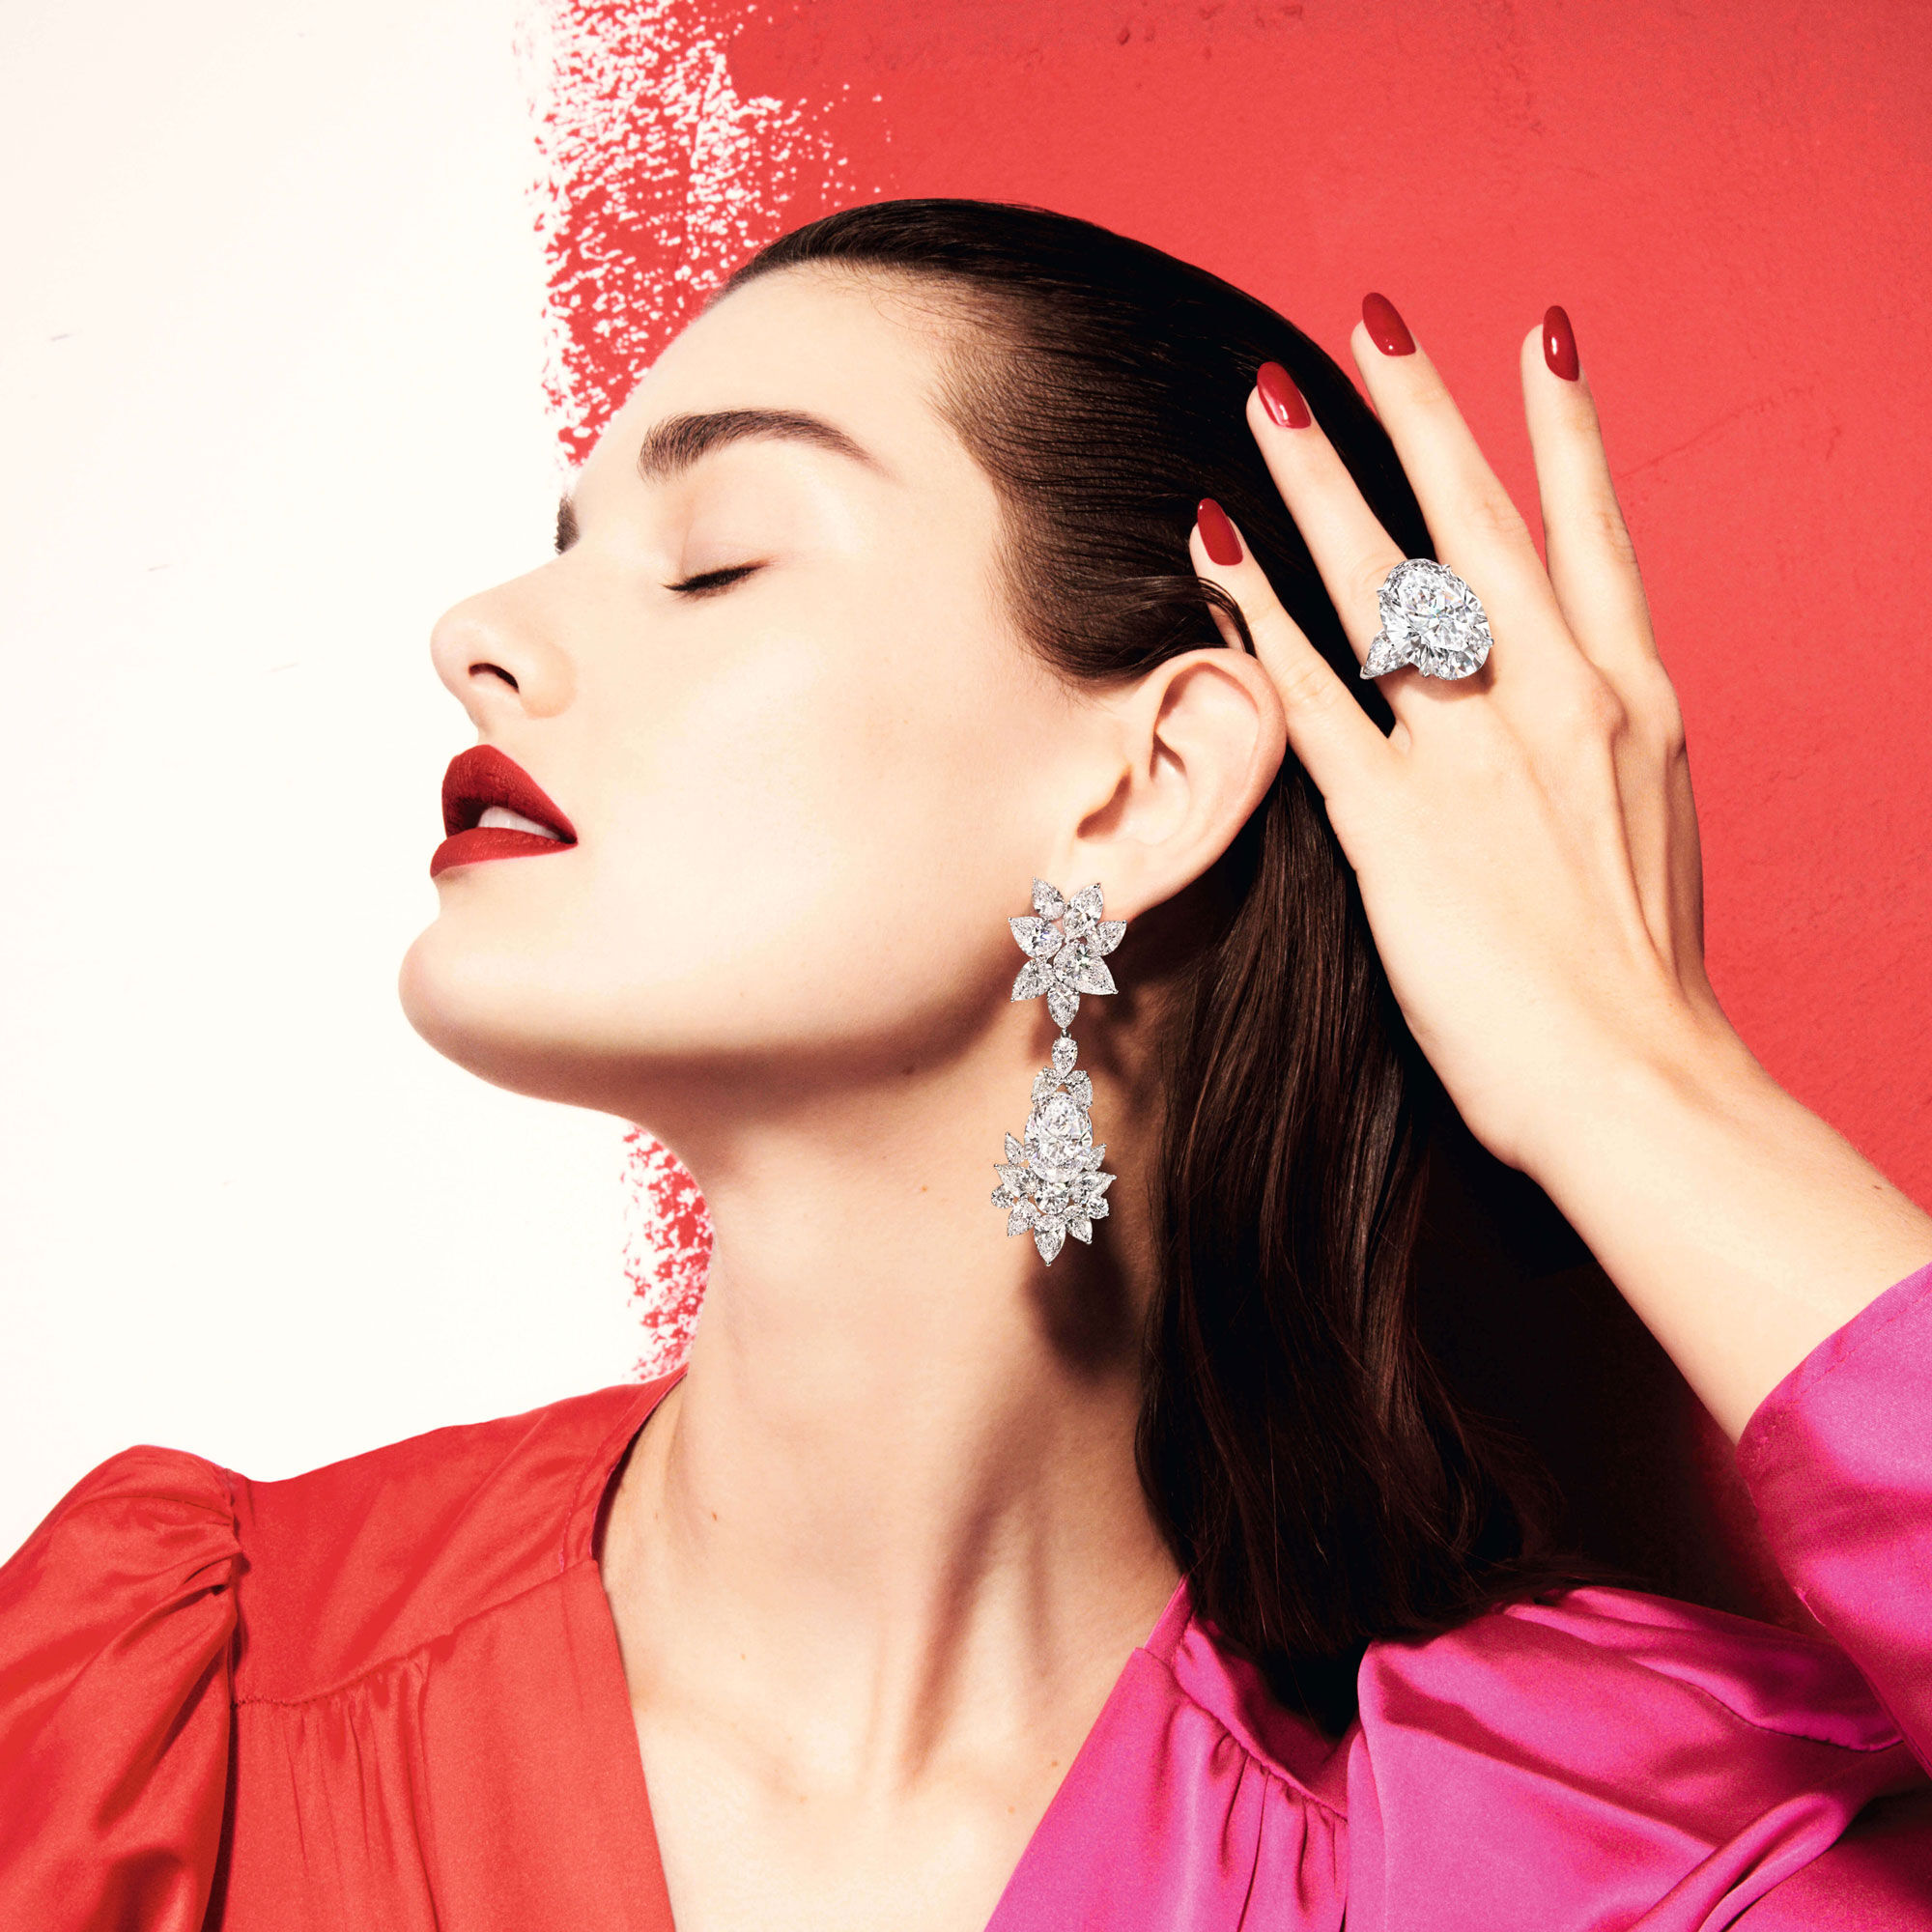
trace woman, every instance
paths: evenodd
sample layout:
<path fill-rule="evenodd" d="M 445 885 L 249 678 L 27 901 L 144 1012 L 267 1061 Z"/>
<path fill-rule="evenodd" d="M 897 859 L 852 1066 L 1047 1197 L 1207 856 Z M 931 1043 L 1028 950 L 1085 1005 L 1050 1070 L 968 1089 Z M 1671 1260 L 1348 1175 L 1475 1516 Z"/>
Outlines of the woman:
<path fill-rule="evenodd" d="M 172 1451 L 130 1449 L 80 1483 L 3 1574 L 5 1922 L 44 1927 L 1692 1927 L 1932 1922 L 1923 1816 L 1931 1513 L 1932 1222 L 1765 1075 L 1725 1022 L 1701 969 L 1697 842 L 1680 730 L 1563 312 L 1522 346 L 1548 571 L 1395 309 L 1372 296 L 1351 345 L 1375 413 L 1308 338 L 1230 286 L 1149 248 L 1040 210 L 920 201 L 848 210 L 755 256 L 651 370 L 577 478 L 550 564 L 450 611 L 432 654 L 479 733 L 445 780 L 439 915 L 403 965 L 405 1009 L 435 1047 L 497 1084 L 649 1122 L 696 1170 L 718 1230 L 706 1308 L 685 1371 L 262 1485 Z M 1480 1140 L 1544 1186 L 1735 1440 L 1778 1558 L 1833 1642 L 1584 1580 L 1541 1548 L 1531 1488 L 1449 1397 L 1414 1333 L 1408 1269 L 1436 1080 Z M 1461 657 L 1367 668 L 1378 627 Z M 1453 570 L 1402 608 L 1397 562 L 1436 554 Z"/>

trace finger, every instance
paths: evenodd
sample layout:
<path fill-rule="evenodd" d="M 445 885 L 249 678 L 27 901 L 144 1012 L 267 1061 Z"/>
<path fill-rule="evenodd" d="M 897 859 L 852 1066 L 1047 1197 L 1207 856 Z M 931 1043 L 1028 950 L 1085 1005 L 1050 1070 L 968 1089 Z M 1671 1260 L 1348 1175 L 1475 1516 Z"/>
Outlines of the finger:
<path fill-rule="evenodd" d="M 1197 574 L 1233 595 L 1253 637 L 1257 658 L 1282 698 L 1290 745 L 1323 795 L 1339 835 L 1344 818 L 1358 816 L 1365 803 L 1383 789 L 1394 750 L 1347 687 L 1290 616 L 1227 514 L 1211 499 L 1202 499 L 1189 548 Z M 1215 618 L 1232 643 L 1232 626 L 1217 612 Z"/>
<path fill-rule="evenodd" d="M 1521 374 L 1527 425 L 1537 475 L 1549 581 L 1573 636 L 1591 661 L 1610 674 L 1658 660 L 1654 634 L 1634 548 L 1614 492 L 1592 393 L 1576 356 L 1574 333 L 1562 309 L 1551 308 L 1543 327 L 1526 336 L 1521 348 Z"/>
<path fill-rule="evenodd" d="M 1381 525 L 1285 370 L 1271 362 L 1263 366 L 1248 399 L 1246 415 L 1264 459 L 1317 568 L 1358 661 L 1365 659 L 1380 622 L 1378 594 L 1385 576 L 1405 555 Z M 1393 703 L 1400 687 L 1414 680 L 1397 677 L 1385 681 L 1382 688 Z"/>
<path fill-rule="evenodd" d="M 1262 366 L 1247 403 L 1247 418 L 1267 468 L 1308 549 L 1358 662 L 1365 659 L 1381 625 L 1380 590 L 1390 571 L 1406 554 L 1388 534 L 1286 372 L 1278 363 Z M 1454 680 L 1425 677 L 1415 670 L 1399 671 L 1380 680 L 1380 690 L 1406 735 L 1426 716 L 1452 714 L 1490 686 L 1488 667 L 1470 676 Z"/>
<path fill-rule="evenodd" d="M 1535 668 L 1574 665 L 1577 650 L 1523 519 L 1488 462 L 1435 366 L 1386 298 L 1373 294 L 1364 300 L 1364 320 L 1351 333 L 1351 348 L 1373 401 L 1421 506 L 1440 559 L 1469 582 L 1508 647 L 1497 669 L 1498 686 Z"/>
<path fill-rule="evenodd" d="M 1520 346 L 1526 418 L 1538 477 L 1550 582 L 1578 647 L 1619 697 L 1627 722 L 1619 748 L 1619 768 L 1633 858 L 1647 916 L 1666 958 L 1693 962 L 1701 960 L 1701 877 L 1681 707 L 1660 658 L 1635 554 L 1614 492 L 1594 400 L 1576 354 L 1574 333 L 1565 311 L 1553 307 Z"/>

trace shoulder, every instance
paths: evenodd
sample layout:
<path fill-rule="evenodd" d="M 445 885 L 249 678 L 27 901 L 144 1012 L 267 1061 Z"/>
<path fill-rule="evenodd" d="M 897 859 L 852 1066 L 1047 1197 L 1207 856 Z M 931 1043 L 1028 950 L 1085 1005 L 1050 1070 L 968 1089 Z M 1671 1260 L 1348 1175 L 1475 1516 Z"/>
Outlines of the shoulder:
<path fill-rule="evenodd" d="M 199 1921 L 219 1839 L 228 1736 L 228 1667 L 235 1640 L 235 1577 L 242 1564 L 231 1477 L 199 1457 L 142 1445 L 120 1453 L 90 1472 L 67 1494 L 0 1572 L 0 1916 L 9 1924 L 151 1924 Z M 115 1859 L 112 1846 L 140 1848 Z"/>
<path fill-rule="evenodd" d="M 551 1581 L 587 1555 L 606 1480 L 668 1381 L 609 1387 L 512 1416 L 428 1432 L 285 1480 L 259 1483 L 233 1477 L 238 1536 L 246 1560 L 239 1584 L 246 1641 L 238 1695 L 275 1699 L 307 1697 L 442 1635 L 497 1605 Z"/>
<path fill-rule="evenodd" d="M 217 1596 L 228 1587 L 239 1552 L 234 1513 L 234 1478 L 203 1458 L 145 1444 L 123 1450 L 90 1471 L 65 1495 L 0 1571 L 0 1611 L 16 1636 L 37 1627 L 52 1637 L 67 1633 L 70 1648 L 89 1629 Z M 228 1616 L 226 1605 L 213 1606 L 215 1623 Z"/>
<path fill-rule="evenodd" d="M 1403 1725 L 1443 1708 L 1473 1711 L 1503 1729 L 1520 1727 L 1574 1749 L 1600 1725 L 1634 1747 L 1647 1731 L 1657 1738 L 1745 1730 L 1855 1751 L 1883 1751 L 1901 1743 L 1898 1730 L 1845 1652 L 1825 1638 L 1638 1590 L 1591 1586 L 1570 1589 L 1548 1602 L 1510 1604 L 1428 1641 L 1373 1643 L 1358 1676 L 1364 1725 Z"/>

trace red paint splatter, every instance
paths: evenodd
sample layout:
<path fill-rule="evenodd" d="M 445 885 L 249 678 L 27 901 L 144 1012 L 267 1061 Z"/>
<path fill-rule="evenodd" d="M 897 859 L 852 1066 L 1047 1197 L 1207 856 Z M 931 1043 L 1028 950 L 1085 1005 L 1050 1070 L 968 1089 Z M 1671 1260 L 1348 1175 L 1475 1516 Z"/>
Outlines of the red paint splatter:
<path fill-rule="evenodd" d="M 731 73 L 731 40 L 760 9 L 707 0 L 539 0 L 520 21 L 518 51 L 535 118 L 540 165 L 534 199 L 547 263 L 549 343 L 546 394 L 566 458 L 579 461 L 656 356 L 708 294 L 754 248 L 827 206 L 859 198 L 827 120 L 837 101 L 810 102 L 740 90 Z M 634 1372 L 642 1378 L 666 1373 L 684 1357 L 701 1301 L 713 1243 L 710 1216 L 693 1176 L 646 1130 L 634 1127 L 625 1138 L 626 1237 L 623 1264 L 646 1339 Z"/>
<path fill-rule="evenodd" d="M 587 453 L 599 430 L 708 291 L 757 247 L 829 203 L 861 198 L 828 121 L 838 101 L 811 102 L 740 91 L 731 71 L 730 47 L 738 29 L 759 17 L 759 6 L 704 0 L 544 0 L 523 20 L 520 48 L 536 115 L 541 167 L 536 200 L 547 263 L 551 338 L 547 388 L 564 448 L 573 461 Z M 802 198 L 807 213 L 787 219 L 787 211 Z"/>
<path fill-rule="evenodd" d="M 668 1149 L 642 1128 L 634 1127 L 625 1134 L 626 1234 L 622 1265 L 644 1330 L 645 1346 L 633 1370 L 637 1378 L 645 1380 L 668 1373 L 683 1360 L 702 1300 L 712 1248 L 712 1222 L 695 1179 Z"/>

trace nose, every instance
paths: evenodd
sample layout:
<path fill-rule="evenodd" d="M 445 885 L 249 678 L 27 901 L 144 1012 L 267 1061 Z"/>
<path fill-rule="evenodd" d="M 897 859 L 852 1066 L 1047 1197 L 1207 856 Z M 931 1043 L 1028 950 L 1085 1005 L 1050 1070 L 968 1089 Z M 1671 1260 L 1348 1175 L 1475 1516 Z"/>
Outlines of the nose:
<path fill-rule="evenodd" d="M 575 668 L 559 639 L 556 618 L 539 570 L 479 593 L 453 606 L 433 627 L 430 649 L 437 675 L 464 706 L 480 731 L 510 717 L 551 717 L 565 709 L 575 693 Z"/>

